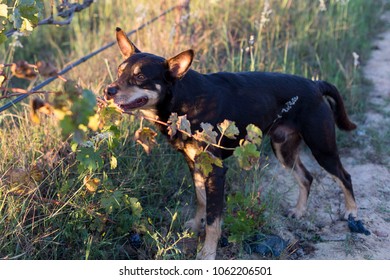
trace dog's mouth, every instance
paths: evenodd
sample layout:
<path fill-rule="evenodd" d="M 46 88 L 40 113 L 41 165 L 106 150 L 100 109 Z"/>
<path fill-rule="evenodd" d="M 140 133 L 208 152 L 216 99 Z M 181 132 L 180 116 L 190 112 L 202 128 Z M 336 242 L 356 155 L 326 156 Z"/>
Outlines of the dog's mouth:
<path fill-rule="evenodd" d="M 149 98 L 145 96 L 143 97 L 137 98 L 137 99 L 129 103 L 125 104 L 119 104 L 119 106 L 123 111 L 127 111 L 136 109 L 141 107 L 147 104 Z"/>

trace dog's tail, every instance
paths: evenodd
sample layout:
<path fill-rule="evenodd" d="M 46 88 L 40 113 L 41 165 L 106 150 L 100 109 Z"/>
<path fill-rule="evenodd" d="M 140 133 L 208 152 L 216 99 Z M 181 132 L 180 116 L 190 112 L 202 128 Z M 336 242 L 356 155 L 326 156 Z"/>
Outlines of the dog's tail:
<path fill-rule="evenodd" d="M 358 126 L 349 120 L 349 119 L 345 109 L 344 103 L 338 90 L 335 86 L 325 81 L 317 81 L 318 85 L 320 91 L 327 100 L 334 114 L 336 124 L 340 129 L 348 131 L 354 130 Z"/>

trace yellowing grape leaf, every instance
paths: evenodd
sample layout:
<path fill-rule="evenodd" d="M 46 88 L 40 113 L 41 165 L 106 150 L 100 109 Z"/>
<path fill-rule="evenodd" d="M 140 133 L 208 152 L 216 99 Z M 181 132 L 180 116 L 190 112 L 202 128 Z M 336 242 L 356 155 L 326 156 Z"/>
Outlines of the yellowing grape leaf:
<path fill-rule="evenodd" d="M 4 85 L 3 84 L 7 79 L 7 77 L 3 71 L 0 71 L 0 86 Z"/>
<path fill-rule="evenodd" d="M 92 193 L 96 192 L 101 183 L 100 179 L 96 178 L 92 178 L 92 177 L 87 175 L 87 176 L 84 177 L 83 182 L 86 187 L 87 190 Z"/>
<path fill-rule="evenodd" d="M 244 145 L 238 146 L 234 151 L 233 155 L 236 157 L 241 168 L 245 170 L 250 170 L 258 161 L 260 157 L 260 153 L 257 149 L 256 145 L 253 143 L 247 143 Z"/>
<path fill-rule="evenodd" d="M 154 138 L 158 135 L 157 134 L 155 131 L 148 127 L 143 127 L 139 129 L 135 132 L 134 140 L 135 138 L 136 142 L 140 144 L 144 149 L 147 154 L 150 154 L 151 151 L 154 146 L 157 145 L 156 139 Z"/>
<path fill-rule="evenodd" d="M 218 128 L 221 133 L 221 134 L 230 139 L 236 139 L 236 136 L 239 135 L 239 131 L 234 121 L 226 120 L 226 118 L 223 122 L 217 125 Z"/>
<path fill-rule="evenodd" d="M 260 145 L 262 141 L 262 133 L 261 129 L 256 126 L 252 124 L 251 124 L 246 127 L 247 133 L 246 140 L 247 140 L 252 143 L 258 145 Z"/>
<path fill-rule="evenodd" d="M 199 141 L 203 141 L 209 144 L 215 144 L 217 143 L 216 139 L 218 135 L 219 134 L 212 129 L 214 129 L 213 125 L 212 125 L 208 123 L 204 123 L 202 122 L 200 126 L 201 126 L 202 130 L 200 133 L 200 131 L 196 131 L 196 133 L 194 136 L 195 139 Z"/>
<path fill-rule="evenodd" d="M 192 136 L 191 128 L 191 124 L 190 123 L 187 119 L 187 115 L 183 115 L 178 117 L 177 125 L 177 129 L 181 131 L 183 131 L 186 133 L 182 133 L 182 136 L 183 140 L 186 140 L 188 136 Z M 187 133 L 188 135 L 184 134 Z"/>
<path fill-rule="evenodd" d="M 218 158 L 208 151 L 204 151 L 200 153 L 195 157 L 195 168 L 201 171 L 203 175 L 207 177 L 212 171 L 213 169 L 213 165 L 220 167 L 223 167 L 223 163 L 222 159 Z"/>
<path fill-rule="evenodd" d="M 5 4 L 0 4 L 0 17 L 2 17 L 7 18 L 8 16 L 8 6 Z"/>
<path fill-rule="evenodd" d="M 88 128 L 89 128 L 94 131 L 97 131 L 99 128 L 100 122 L 100 118 L 99 114 L 95 114 L 95 115 L 89 117 L 88 124 Z"/>
<path fill-rule="evenodd" d="M 13 75 L 19 78 L 24 79 L 33 80 L 37 77 L 37 73 L 35 65 L 32 65 L 30 64 L 26 61 L 19 61 L 17 62 L 12 64 L 10 68 L 11 71 Z"/>
<path fill-rule="evenodd" d="M 117 163 L 118 165 L 117 160 L 117 158 L 116 157 L 112 155 L 110 159 L 110 168 L 112 169 L 116 169 L 117 167 Z"/>
<path fill-rule="evenodd" d="M 39 74 L 43 76 L 43 77 L 47 77 L 56 76 L 58 72 L 57 68 L 51 63 L 49 62 L 42 61 L 38 61 L 36 64 Z"/>
<path fill-rule="evenodd" d="M 168 135 L 169 135 L 171 139 L 176 135 L 178 126 L 178 117 L 177 113 L 172 113 L 169 118 L 167 124 L 168 122 Z"/>
<path fill-rule="evenodd" d="M 51 105 L 43 100 L 39 98 L 34 98 L 31 102 L 31 107 L 32 109 L 30 115 L 32 122 L 36 124 L 40 124 L 40 119 L 38 113 L 43 113 L 47 115 L 52 115 L 53 113 L 53 109 Z"/>

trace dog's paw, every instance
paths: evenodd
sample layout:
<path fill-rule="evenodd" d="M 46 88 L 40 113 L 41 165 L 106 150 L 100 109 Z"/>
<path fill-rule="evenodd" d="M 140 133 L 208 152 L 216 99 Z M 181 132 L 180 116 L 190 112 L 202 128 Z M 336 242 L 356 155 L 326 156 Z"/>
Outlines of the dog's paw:
<path fill-rule="evenodd" d="M 288 211 L 287 216 L 290 218 L 300 219 L 305 213 L 305 209 L 302 209 L 295 207 L 293 208 L 292 208 Z"/>
<path fill-rule="evenodd" d="M 351 218 L 357 219 L 357 210 L 355 209 L 351 209 L 353 210 L 346 210 L 344 214 L 344 220 L 348 220 L 347 221 Z"/>

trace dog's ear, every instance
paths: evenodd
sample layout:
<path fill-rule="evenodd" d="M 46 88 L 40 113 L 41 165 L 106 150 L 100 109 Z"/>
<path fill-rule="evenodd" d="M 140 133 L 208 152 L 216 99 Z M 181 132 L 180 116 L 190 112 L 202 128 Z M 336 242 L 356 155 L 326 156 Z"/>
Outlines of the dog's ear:
<path fill-rule="evenodd" d="M 139 53 L 141 52 L 129 39 L 123 30 L 120 29 L 122 28 L 117 27 L 116 30 L 116 36 L 118 45 L 123 56 L 126 60 L 128 58 L 135 53 Z"/>
<path fill-rule="evenodd" d="M 175 56 L 167 60 L 171 76 L 174 78 L 179 79 L 183 77 L 189 69 L 193 60 L 194 55 L 194 51 L 192 49 L 182 52 Z"/>

